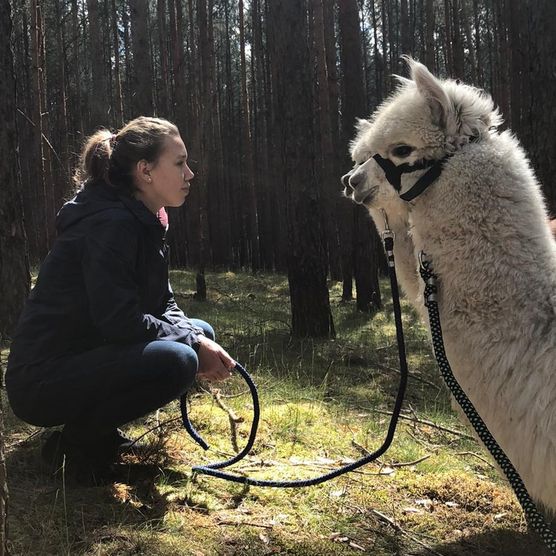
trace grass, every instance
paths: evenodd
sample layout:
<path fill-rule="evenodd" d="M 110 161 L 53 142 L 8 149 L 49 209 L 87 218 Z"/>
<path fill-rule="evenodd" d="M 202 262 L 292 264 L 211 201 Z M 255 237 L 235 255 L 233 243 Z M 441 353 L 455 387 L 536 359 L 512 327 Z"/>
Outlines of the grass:
<path fill-rule="evenodd" d="M 9 518 L 10 547 L 12 555 L 268 555 L 272 554 L 313 555 L 372 554 L 376 556 L 440 554 L 444 556 L 484 555 L 523 556 L 543 554 L 541 546 L 527 532 L 520 508 L 509 488 L 493 468 L 488 457 L 455 417 L 431 356 L 426 333 L 405 301 L 404 320 L 411 374 L 403 415 L 392 448 L 377 462 L 322 485 L 303 489 L 276 489 L 248 488 L 208 477 L 191 475 L 191 465 L 222 459 L 232 451 L 228 417 L 209 395 L 201 392 L 191 395 L 191 418 L 212 448 L 206 454 L 181 430 L 177 402 L 127 427 L 134 434 L 141 434 L 163 423 L 147 435 L 154 442 L 163 442 L 148 465 L 129 460 L 120 470 L 120 479 L 104 486 L 84 486 L 49 475 L 40 465 L 39 449 L 43 432 L 16 419 L 9 411 L 5 416 L 10 497 Z M 383 440 L 397 388 L 397 349 L 388 284 L 382 283 L 385 311 L 371 317 L 355 312 L 354 303 L 341 303 L 339 284 L 331 284 L 331 300 L 337 333 L 334 341 L 291 340 L 289 330 L 289 298 L 286 278 L 280 276 L 225 273 L 207 275 L 209 301 L 203 303 L 192 299 L 193 273 L 177 271 L 171 276 L 177 300 L 187 313 L 206 320 L 216 328 L 219 342 L 252 373 L 259 387 L 263 414 L 253 455 L 236 465 L 235 471 L 263 478 L 288 479 L 315 476 L 362 455 L 362 449 L 374 450 Z M 246 420 L 238 426 L 239 444 L 245 443 L 250 422 L 251 403 L 244 384 L 236 377 L 221 387 L 225 404 Z"/>

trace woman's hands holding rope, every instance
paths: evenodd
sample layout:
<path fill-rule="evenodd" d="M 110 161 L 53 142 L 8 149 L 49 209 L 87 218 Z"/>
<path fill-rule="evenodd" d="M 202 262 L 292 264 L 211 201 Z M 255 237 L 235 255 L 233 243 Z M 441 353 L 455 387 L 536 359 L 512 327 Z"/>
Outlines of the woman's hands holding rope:
<path fill-rule="evenodd" d="M 199 336 L 199 348 L 198 352 L 199 366 L 197 374 L 197 379 L 213 382 L 225 380 L 231 376 L 233 367 L 237 364 L 226 351 L 217 343 L 204 336 Z"/>

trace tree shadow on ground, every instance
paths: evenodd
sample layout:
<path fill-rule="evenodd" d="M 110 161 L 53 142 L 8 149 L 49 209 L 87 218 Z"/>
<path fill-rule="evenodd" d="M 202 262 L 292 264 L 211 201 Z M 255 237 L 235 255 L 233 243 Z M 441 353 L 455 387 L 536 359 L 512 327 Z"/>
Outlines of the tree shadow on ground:
<path fill-rule="evenodd" d="M 99 479 L 60 470 L 54 473 L 43 462 L 40 455 L 41 446 L 48 434 L 37 432 L 7 448 L 6 461 L 10 496 L 9 503 L 9 522 L 11 553 L 16 554 L 37 554 L 84 553 L 102 537 L 108 538 L 123 525 L 140 525 L 148 523 L 152 529 L 161 525 L 170 503 L 159 487 L 160 483 L 185 483 L 191 479 L 189 475 L 157 463 L 120 463 L 113 466 L 109 475 Z M 60 546 L 61 539 L 65 542 L 65 546 Z"/>

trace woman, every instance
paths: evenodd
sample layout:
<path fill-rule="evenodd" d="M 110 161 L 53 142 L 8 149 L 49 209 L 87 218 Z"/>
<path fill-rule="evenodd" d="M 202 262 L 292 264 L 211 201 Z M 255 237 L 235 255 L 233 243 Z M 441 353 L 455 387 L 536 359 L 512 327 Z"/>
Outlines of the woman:
<path fill-rule="evenodd" d="M 104 129 L 91 136 L 84 146 L 76 176 L 80 189 L 76 196 L 62 207 L 57 217 L 58 237 L 42 265 L 35 287 L 31 293 L 14 334 L 6 377 L 8 396 L 15 414 L 28 423 L 46 427 L 64 425 L 62 432 L 54 431 L 43 447 L 43 456 L 52 463 L 78 461 L 102 467 L 132 443 L 117 427 L 153 411 L 182 395 L 196 378 L 213 381 L 227 378 L 236 362 L 214 341 L 214 332 L 210 325 L 200 320 L 187 318 L 177 305 L 168 281 L 167 248 L 165 244 L 165 206 L 178 207 L 185 202 L 194 175 L 187 164 L 187 151 L 176 126 L 163 119 L 140 117 L 130 122 L 114 135 Z"/>

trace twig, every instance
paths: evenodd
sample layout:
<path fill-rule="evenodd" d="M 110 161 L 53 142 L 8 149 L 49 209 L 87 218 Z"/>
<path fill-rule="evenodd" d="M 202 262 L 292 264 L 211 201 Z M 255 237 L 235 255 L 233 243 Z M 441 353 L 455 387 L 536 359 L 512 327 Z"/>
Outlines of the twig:
<path fill-rule="evenodd" d="M 436 556 L 444 556 L 437 552 L 425 543 L 410 533 L 405 530 L 397 523 L 393 519 L 378 511 L 373 509 L 370 510 L 370 511 L 397 531 L 404 535 L 424 548 L 432 554 Z"/>
<path fill-rule="evenodd" d="M 378 459 L 375 460 L 382 466 L 388 465 L 387 466 L 392 468 L 403 467 L 409 467 L 415 465 L 424 461 L 432 457 L 432 453 L 422 457 L 414 461 L 408 462 L 396 462 L 398 463 L 390 462 L 387 464 Z M 366 448 L 359 444 L 354 440 L 352 438 L 352 445 L 356 448 L 360 450 L 364 455 L 370 455 L 371 453 Z"/>
<path fill-rule="evenodd" d="M 221 398 L 221 393 L 219 389 L 213 389 L 212 392 L 213 397 L 217 405 L 227 414 L 229 419 L 230 427 L 231 440 L 234 451 L 238 453 L 239 451 L 237 435 L 237 425 L 244 421 L 243 417 L 237 415 L 232 409 L 225 405 Z"/>
<path fill-rule="evenodd" d="M 460 452 L 455 454 L 458 456 L 465 456 L 467 455 L 472 456 L 478 459 L 487 465 L 494 470 L 496 470 L 496 467 L 490 462 L 485 458 L 473 452 Z"/>
<path fill-rule="evenodd" d="M 181 416 L 179 417 L 171 418 L 165 421 L 160 422 L 156 425 L 140 435 L 136 438 L 134 440 L 130 447 L 132 446 L 147 435 L 155 430 L 163 427 L 166 425 L 171 423 L 175 421 L 181 420 Z"/>
<path fill-rule="evenodd" d="M 452 434 L 475 441 L 477 441 L 475 437 L 463 432 L 448 428 L 437 424 L 431 421 L 417 418 L 418 417 L 411 417 L 400 415 L 399 418 L 405 420 L 416 423 L 429 426 L 448 433 Z M 364 408 L 367 410 L 376 413 L 391 416 L 392 412 L 385 411 L 371 408 L 371 409 Z"/>
<path fill-rule="evenodd" d="M 409 378 L 416 381 L 423 383 L 437 390 L 440 390 L 440 387 L 436 384 L 414 373 L 408 373 Z M 400 371 L 399 370 L 373 361 L 370 365 L 382 370 L 399 375 Z"/>
<path fill-rule="evenodd" d="M 64 165 L 63 164 L 57 152 L 52 145 L 49 140 L 45 135 L 45 134 L 41 132 L 41 136 L 55 156 L 58 162 L 62 167 Z M 17 112 L 18 112 L 35 128 L 36 128 L 36 124 L 19 108 L 17 108 Z"/>
<path fill-rule="evenodd" d="M 26 437 L 10 445 L 5 447 L 11 449 L 9 450 L 16 448 L 16 447 L 29 441 L 42 432 L 42 430 L 40 429 L 35 431 Z"/>
<path fill-rule="evenodd" d="M 218 520 L 217 523 L 219 525 L 243 526 L 249 526 L 263 528 L 268 529 L 272 529 L 273 525 L 262 524 L 250 522 L 242 521 L 232 521 Z"/>

